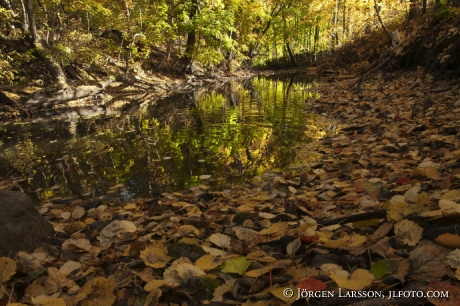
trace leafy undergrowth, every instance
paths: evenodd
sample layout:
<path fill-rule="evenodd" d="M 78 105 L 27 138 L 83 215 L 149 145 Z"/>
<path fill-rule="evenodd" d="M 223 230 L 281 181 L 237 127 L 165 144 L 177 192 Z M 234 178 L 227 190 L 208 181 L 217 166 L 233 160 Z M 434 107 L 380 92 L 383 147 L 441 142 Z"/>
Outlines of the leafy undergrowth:
<path fill-rule="evenodd" d="M 390 78 L 375 77 L 363 84 L 362 98 L 357 98 L 351 91 L 352 80 L 318 87 L 323 96 L 306 107 L 337 121 L 335 137 L 324 138 L 316 149 L 323 156 L 319 161 L 279 174 L 268 174 L 253 181 L 243 188 L 217 191 L 204 184 L 183 192 L 164 193 L 159 200 L 143 198 L 124 203 L 96 200 L 88 202 L 76 200 L 67 205 L 43 202 L 38 210 L 54 225 L 60 245 L 40 248 L 31 254 L 19 253 L 15 259 L 0 258 L 1 303 L 13 305 L 268 305 L 305 304 L 306 298 L 310 305 L 401 305 L 412 304 L 457 305 L 460 298 L 460 204 L 460 141 L 459 137 L 460 93 L 458 83 L 432 83 L 429 75 L 416 71 L 396 73 Z M 9 182 L 4 180 L 2 188 L 9 188 Z M 438 296 L 448 293 L 448 299 Z"/>

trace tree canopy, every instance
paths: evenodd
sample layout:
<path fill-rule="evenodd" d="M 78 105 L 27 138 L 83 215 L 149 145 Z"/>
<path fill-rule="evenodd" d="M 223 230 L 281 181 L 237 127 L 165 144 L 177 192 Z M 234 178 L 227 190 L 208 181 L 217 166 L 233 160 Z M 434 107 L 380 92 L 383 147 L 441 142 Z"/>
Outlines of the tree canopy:
<path fill-rule="evenodd" d="M 106 1 L 83 0 L 79 1 L 57 0 L 32 1 L 28 0 L 1 0 L 0 5 L 0 78 L 3 83 L 14 82 L 17 71 L 26 64 L 39 58 L 48 62 L 48 69 L 55 82 L 61 73 L 51 63 L 55 63 L 65 68 L 65 74 L 73 73 L 83 78 L 92 71 L 90 67 L 101 66 L 113 59 L 124 70 L 136 69 L 134 63 L 145 64 L 152 55 L 152 50 L 160 50 L 166 54 L 166 65 L 173 56 L 181 58 L 184 71 L 193 71 L 193 63 L 212 68 L 223 67 L 232 71 L 244 64 L 262 65 L 268 61 L 290 58 L 290 64 L 296 65 L 296 58 L 301 54 L 309 54 L 315 57 L 317 52 L 331 49 L 379 27 L 378 11 L 383 21 L 395 20 L 409 10 L 409 3 L 392 0 L 369 1 L 325 0 L 286 0 L 282 1 L 264 0 L 128 0 Z"/>

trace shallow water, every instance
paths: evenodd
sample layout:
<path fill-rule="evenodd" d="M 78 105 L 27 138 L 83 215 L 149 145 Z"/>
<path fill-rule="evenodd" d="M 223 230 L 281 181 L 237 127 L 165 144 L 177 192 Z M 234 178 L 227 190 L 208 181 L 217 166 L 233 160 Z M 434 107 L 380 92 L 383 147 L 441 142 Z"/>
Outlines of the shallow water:
<path fill-rule="evenodd" d="M 295 76 L 276 76 L 271 78 L 259 77 L 241 82 L 230 82 L 218 89 L 202 89 L 189 93 L 176 95 L 153 103 L 146 102 L 136 107 L 117 109 L 95 107 L 64 114 L 54 119 L 0 125 L 0 177 L 15 177 L 21 187 L 41 200 L 49 198 L 84 197 L 98 196 L 113 193 L 125 199 L 135 195 L 148 197 L 166 191 L 181 190 L 194 185 L 235 186 L 267 171 L 279 171 L 306 162 L 313 157 L 298 153 L 297 147 L 324 135 L 323 124 L 317 123 L 317 117 L 305 111 L 306 102 L 315 95 L 309 90 L 315 85 L 311 78 Z"/>

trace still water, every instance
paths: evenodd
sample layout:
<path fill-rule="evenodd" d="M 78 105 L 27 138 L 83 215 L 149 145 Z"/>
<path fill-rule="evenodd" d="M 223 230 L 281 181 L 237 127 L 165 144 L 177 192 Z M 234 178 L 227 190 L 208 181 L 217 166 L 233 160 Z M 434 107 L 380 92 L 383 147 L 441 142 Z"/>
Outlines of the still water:
<path fill-rule="evenodd" d="M 208 88 L 177 95 L 151 103 L 146 102 L 122 109 L 96 108 L 52 119 L 0 125 L 0 177 L 13 177 L 24 190 L 39 200 L 55 198 L 99 196 L 114 193 L 126 199 L 135 195 L 148 197 L 166 191 L 180 191 L 194 185 L 205 184 L 221 187 L 235 186 L 269 171 L 281 171 L 308 161 L 315 157 L 299 153 L 298 148 L 324 135 L 324 124 L 319 122 L 317 116 L 305 111 L 306 105 L 314 96 L 310 89 L 315 85 L 311 78 L 304 76 L 275 76 L 271 77 L 258 77 L 241 82 L 230 82 L 219 88 Z"/>

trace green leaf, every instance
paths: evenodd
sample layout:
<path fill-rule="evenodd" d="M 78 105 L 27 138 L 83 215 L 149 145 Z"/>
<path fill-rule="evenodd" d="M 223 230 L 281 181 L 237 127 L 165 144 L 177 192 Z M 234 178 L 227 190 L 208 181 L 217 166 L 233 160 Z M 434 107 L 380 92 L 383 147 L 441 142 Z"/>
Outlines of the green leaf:
<path fill-rule="evenodd" d="M 394 272 L 397 268 L 399 263 L 395 260 L 379 260 L 373 264 L 370 270 L 371 273 L 378 279 L 382 278 L 385 275 Z"/>
<path fill-rule="evenodd" d="M 225 262 L 221 270 L 222 272 L 231 273 L 238 273 L 239 275 L 243 275 L 251 264 L 251 262 L 246 260 L 247 259 L 243 256 L 235 258 L 233 258 L 226 261 Z"/>

